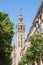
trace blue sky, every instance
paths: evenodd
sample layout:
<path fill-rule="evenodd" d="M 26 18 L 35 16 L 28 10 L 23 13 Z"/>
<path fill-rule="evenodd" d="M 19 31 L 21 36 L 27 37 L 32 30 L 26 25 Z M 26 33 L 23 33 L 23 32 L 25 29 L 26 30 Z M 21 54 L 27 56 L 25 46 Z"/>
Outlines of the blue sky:
<path fill-rule="evenodd" d="M 21 7 L 22 8 L 22 12 L 24 20 L 24 22 L 26 26 L 26 34 L 28 34 L 31 26 L 34 18 L 37 12 L 42 0 L 0 0 L 0 11 L 8 13 L 11 20 L 14 24 L 14 30 L 16 34 L 16 27 L 15 27 L 18 21 L 18 17 L 20 12 Z M 16 40 L 16 35 L 14 35 L 13 42 L 14 44 Z"/>

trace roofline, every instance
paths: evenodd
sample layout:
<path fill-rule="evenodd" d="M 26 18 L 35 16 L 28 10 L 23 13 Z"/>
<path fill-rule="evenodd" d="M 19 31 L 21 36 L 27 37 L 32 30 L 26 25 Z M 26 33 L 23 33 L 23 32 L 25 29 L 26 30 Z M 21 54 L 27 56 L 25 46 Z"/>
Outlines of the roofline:
<path fill-rule="evenodd" d="M 31 27 L 29 32 L 27 36 L 30 34 L 33 24 L 35 21 L 35 20 L 38 16 L 43 6 L 43 0 L 42 0 L 41 4 L 38 10 L 34 19 Z"/>
<path fill-rule="evenodd" d="M 40 12 L 43 7 L 43 1 L 42 1 L 40 6 L 35 17 L 33 21 L 33 23 L 38 16 Z"/>

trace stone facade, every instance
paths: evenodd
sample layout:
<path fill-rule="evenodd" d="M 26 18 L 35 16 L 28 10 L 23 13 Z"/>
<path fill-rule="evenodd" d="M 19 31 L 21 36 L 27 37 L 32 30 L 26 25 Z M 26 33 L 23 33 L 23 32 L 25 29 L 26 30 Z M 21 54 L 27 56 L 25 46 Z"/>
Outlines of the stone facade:
<path fill-rule="evenodd" d="M 35 33 L 37 33 L 41 34 L 39 33 L 43 34 L 43 0 L 42 2 L 36 15 L 33 22 L 28 35 L 31 35 Z"/>
<path fill-rule="evenodd" d="M 41 34 L 43 35 L 43 0 L 42 2 L 36 15 L 34 19 L 31 27 L 28 35 L 27 38 L 28 40 L 28 36 L 31 36 L 33 34 L 38 34 L 36 33 Z M 39 64 L 35 61 L 35 65 L 39 65 L 43 65 L 43 58 L 41 61 L 41 58 Z M 28 43 L 30 43 L 29 40 Z"/>

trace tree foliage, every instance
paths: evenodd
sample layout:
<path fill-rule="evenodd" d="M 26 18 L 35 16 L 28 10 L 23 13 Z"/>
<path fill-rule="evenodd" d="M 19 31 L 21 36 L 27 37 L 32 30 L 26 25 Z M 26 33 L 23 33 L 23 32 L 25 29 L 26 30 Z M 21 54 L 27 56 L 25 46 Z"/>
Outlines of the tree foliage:
<path fill-rule="evenodd" d="M 35 61 L 39 61 L 40 60 L 40 58 L 43 59 L 43 36 L 39 34 L 34 34 L 27 39 L 30 41 L 31 44 L 30 44 L 30 47 L 28 47 L 27 51 L 26 51 L 25 56 L 22 59 L 25 59 L 20 61 L 21 63 L 18 64 L 22 65 L 22 63 L 24 63 L 23 65 L 25 65 L 25 63 L 23 61 L 25 61 L 27 63 L 27 65 L 33 63 L 33 65 L 34 65 L 34 63 Z M 25 60 L 26 60 L 26 61 Z"/>
<path fill-rule="evenodd" d="M 8 14 L 1 12 L 0 13 L 0 65 L 11 65 L 11 58 L 10 57 L 12 48 L 11 47 L 12 38 L 14 33 L 13 28 L 13 23 L 11 22 L 9 17 Z"/>
<path fill-rule="evenodd" d="M 38 60 L 38 59 L 43 58 L 43 36 L 39 34 L 36 34 L 31 36 L 31 35 L 29 39 L 31 43 L 30 49 L 33 55 L 32 57 L 34 58 L 34 60 Z M 33 57 L 34 56 L 34 57 Z"/>

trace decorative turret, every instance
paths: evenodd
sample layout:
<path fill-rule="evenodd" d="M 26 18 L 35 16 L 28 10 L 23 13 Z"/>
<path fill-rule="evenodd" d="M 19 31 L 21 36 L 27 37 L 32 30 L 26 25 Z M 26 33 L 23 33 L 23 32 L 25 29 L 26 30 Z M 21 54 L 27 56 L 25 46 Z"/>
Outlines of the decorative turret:
<path fill-rule="evenodd" d="M 22 12 L 22 8 L 20 11 L 20 14 L 18 18 L 20 23 L 21 21 L 22 23 L 23 17 Z"/>

